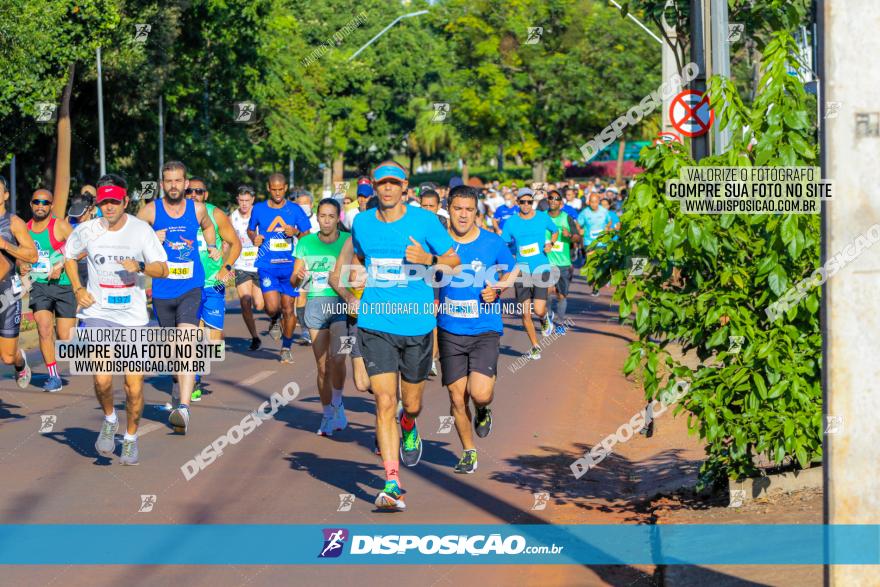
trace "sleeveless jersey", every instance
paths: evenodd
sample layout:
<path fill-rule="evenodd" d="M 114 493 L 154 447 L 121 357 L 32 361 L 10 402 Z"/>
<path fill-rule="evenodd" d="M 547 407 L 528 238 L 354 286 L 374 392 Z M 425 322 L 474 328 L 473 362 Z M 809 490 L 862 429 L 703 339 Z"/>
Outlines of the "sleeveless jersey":
<path fill-rule="evenodd" d="M 155 207 L 155 220 L 153 224 L 153 231 L 166 230 L 163 247 L 167 253 L 169 274 L 168 278 L 158 278 L 153 280 L 153 297 L 159 299 L 171 299 L 176 298 L 195 288 L 202 288 L 205 284 L 205 273 L 198 252 L 197 240 L 200 227 L 194 202 L 187 199 L 184 214 L 179 218 L 171 218 L 165 210 L 164 200 L 157 200 Z"/>
<path fill-rule="evenodd" d="M 38 254 L 38 261 L 31 265 L 31 277 L 34 282 L 43 283 L 50 283 L 49 275 L 54 265 L 64 261 L 64 242 L 56 240 L 54 233 L 56 218 L 51 217 L 45 230 L 38 233 L 33 230 L 33 220 L 27 221 L 27 227 L 36 245 Z M 50 280 L 60 285 L 70 285 L 70 280 L 63 269 L 58 280 Z"/>

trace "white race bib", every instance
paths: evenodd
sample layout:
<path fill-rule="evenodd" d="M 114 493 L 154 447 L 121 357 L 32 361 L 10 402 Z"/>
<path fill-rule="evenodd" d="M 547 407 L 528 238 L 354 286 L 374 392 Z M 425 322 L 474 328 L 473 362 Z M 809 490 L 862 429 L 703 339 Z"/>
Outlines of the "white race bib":
<path fill-rule="evenodd" d="M 403 259 L 399 258 L 390 259 L 388 258 L 372 258 L 371 263 L 375 277 L 379 279 L 383 279 L 391 281 L 403 281 L 406 277 L 403 271 Z"/>
<path fill-rule="evenodd" d="M 181 280 L 188 279 L 192 277 L 194 273 L 193 269 L 194 265 L 194 261 L 184 262 L 174 262 L 168 261 L 167 263 L 169 270 L 169 274 L 168 279 Z"/>
<path fill-rule="evenodd" d="M 103 308 L 117 310 L 128 309 L 131 305 L 133 287 L 119 287 L 105 286 L 101 285 L 101 303 Z"/>
<path fill-rule="evenodd" d="M 534 243 L 519 247 L 519 252 L 520 256 L 525 257 L 530 257 L 539 254 L 539 243 Z"/>
<path fill-rule="evenodd" d="M 563 252 L 563 243 L 560 241 L 556 241 L 558 242 L 554 243 L 551 249 L 554 252 Z"/>
<path fill-rule="evenodd" d="M 329 287 L 328 280 L 328 272 L 315 272 L 311 274 L 311 281 L 313 289 L 324 288 Z"/>
<path fill-rule="evenodd" d="M 471 319 L 479 317 L 479 309 L 477 300 L 454 300 L 446 297 L 445 306 L 446 314 L 450 316 L 450 317 Z"/>
<path fill-rule="evenodd" d="M 287 252 L 292 251 L 292 245 L 290 240 L 285 238 L 282 239 L 278 238 L 272 238 L 269 245 L 270 251 L 277 252 Z"/>
<path fill-rule="evenodd" d="M 21 294 L 22 290 L 22 283 L 19 275 L 15 274 L 12 279 L 11 287 L 13 295 L 17 296 L 17 295 Z"/>
<path fill-rule="evenodd" d="M 50 274 L 51 267 L 48 254 L 40 253 L 37 262 L 31 265 L 31 271 L 36 274 L 41 276 Z"/>

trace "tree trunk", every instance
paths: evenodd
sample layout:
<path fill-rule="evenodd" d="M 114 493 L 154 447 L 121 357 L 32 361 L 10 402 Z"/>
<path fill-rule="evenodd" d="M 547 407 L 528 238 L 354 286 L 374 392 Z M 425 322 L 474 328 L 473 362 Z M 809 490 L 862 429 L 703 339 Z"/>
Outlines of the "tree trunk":
<path fill-rule="evenodd" d="M 462 180 L 466 185 L 468 182 L 469 178 L 469 174 L 467 161 L 466 159 L 462 159 L 462 167 L 461 172 Z"/>
<path fill-rule="evenodd" d="M 626 142 L 623 138 L 619 141 L 618 156 L 617 160 L 616 173 L 615 184 L 620 185 L 622 181 L 623 169 Z"/>
<path fill-rule="evenodd" d="M 498 145 L 497 158 L 497 170 L 499 174 L 503 173 L 504 161 L 504 155 L 503 144 L 499 143 Z"/>
<path fill-rule="evenodd" d="M 520 154 L 516 153 L 514 156 L 516 166 L 522 167 L 524 164 L 524 162 Z"/>
<path fill-rule="evenodd" d="M 546 183 L 547 170 L 545 161 L 541 160 L 533 163 L 533 177 L 532 181 L 537 182 Z"/>
<path fill-rule="evenodd" d="M 415 153 L 411 150 L 408 155 L 409 161 L 408 172 L 408 176 L 411 178 L 414 172 L 414 167 Z"/>
<path fill-rule="evenodd" d="M 332 162 L 332 179 L 333 183 L 343 181 L 344 163 L 344 152 L 339 152 Z"/>

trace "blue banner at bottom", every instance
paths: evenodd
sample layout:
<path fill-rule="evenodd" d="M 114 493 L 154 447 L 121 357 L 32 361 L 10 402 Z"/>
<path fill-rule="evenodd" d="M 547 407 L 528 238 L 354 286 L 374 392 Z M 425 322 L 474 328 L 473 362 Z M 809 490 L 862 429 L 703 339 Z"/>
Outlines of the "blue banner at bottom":
<path fill-rule="evenodd" d="M 0 525 L 0 564 L 146 565 L 229 565 L 376 564 L 575 564 L 579 565 L 648 564 L 680 565 L 739 564 L 807 565 L 814 564 L 880 564 L 880 526 L 874 525 L 540 525 L 354 525 L 338 526 L 310 525 Z M 209 544 L 211 548 L 179 548 L 183 544 Z M 97 544 L 112 546 L 98 549 Z"/>

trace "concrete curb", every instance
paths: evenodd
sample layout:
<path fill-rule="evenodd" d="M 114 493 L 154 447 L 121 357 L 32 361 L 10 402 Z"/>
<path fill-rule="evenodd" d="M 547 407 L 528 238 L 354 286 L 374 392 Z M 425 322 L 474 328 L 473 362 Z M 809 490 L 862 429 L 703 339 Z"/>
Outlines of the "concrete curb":
<path fill-rule="evenodd" d="M 819 466 L 808 469 L 793 471 L 761 477 L 729 481 L 730 507 L 737 507 L 761 497 L 773 495 L 806 489 L 823 489 L 823 467 Z"/>

